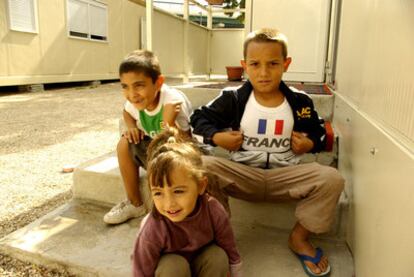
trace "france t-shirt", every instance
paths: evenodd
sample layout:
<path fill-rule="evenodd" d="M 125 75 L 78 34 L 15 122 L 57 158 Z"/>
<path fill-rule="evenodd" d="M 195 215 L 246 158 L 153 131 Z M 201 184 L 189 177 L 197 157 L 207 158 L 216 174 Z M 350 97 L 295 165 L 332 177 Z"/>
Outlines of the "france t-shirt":
<path fill-rule="evenodd" d="M 294 121 L 291 107 L 285 98 L 282 104 L 276 107 L 267 107 L 263 106 L 257 102 L 253 92 L 252 92 L 246 105 L 244 113 L 241 120 L 241 130 L 243 131 L 244 139 L 242 146 L 244 150 L 257 152 L 256 151 L 269 153 L 272 156 L 271 161 L 287 162 L 288 163 L 285 165 L 298 163 L 298 159 L 291 149 L 291 136 L 294 124 Z"/>

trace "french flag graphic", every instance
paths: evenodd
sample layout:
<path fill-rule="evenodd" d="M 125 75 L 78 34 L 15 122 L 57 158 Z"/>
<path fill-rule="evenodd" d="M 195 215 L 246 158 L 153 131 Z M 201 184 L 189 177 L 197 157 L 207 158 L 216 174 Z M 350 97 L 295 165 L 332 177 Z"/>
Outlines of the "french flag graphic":
<path fill-rule="evenodd" d="M 260 134 L 266 134 L 267 127 L 272 128 L 273 124 L 272 124 L 273 122 L 269 120 L 265 119 L 259 119 L 258 125 L 258 129 L 257 133 Z M 280 135 L 284 132 L 283 131 L 284 120 L 275 120 L 274 123 L 274 127 L 273 134 L 276 135 Z"/>

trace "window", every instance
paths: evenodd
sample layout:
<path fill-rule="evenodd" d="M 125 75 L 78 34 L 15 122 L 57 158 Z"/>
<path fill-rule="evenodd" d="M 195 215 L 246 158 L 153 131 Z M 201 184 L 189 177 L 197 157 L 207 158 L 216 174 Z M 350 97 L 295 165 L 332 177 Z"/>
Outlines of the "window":
<path fill-rule="evenodd" d="M 38 32 L 37 25 L 37 5 L 36 0 L 7 0 L 8 8 L 8 16 L 10 29 L 16 31 L 36 33 Z"/>
<path fill-rule="evenodd" d="M 92 40 L 107 41 L 107 5 L 95 1 L 89 0 L 67 0 L 68 28 L 69 36 L 74 37 L 88 39 Z"/>

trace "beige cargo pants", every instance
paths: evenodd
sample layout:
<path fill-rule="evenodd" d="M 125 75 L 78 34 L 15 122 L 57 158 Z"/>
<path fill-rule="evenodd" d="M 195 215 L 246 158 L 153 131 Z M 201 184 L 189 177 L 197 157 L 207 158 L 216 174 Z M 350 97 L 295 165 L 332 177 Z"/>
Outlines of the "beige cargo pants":
<path fill-rule="evenodd" d="M 274 202 L 290 200 L 298 200 L 295 215 L 299 223 L 308 230 L 314 233 L 323 233 L 328 231 L 334 219 L 335 209 L 340 195 L 344 187 L 344 180 L 336 169 L 328 166 L 324 166 L 317 163 L 310 163 L 290 166 L 273 169 L 264 169 L 252 167 L 223 158 L 211 156 L 203 156 L 203 162 L 209 178 L 208 192 L 219 200 L 228 211 L 228 196 L 249 201 L 264 202 Z"/>

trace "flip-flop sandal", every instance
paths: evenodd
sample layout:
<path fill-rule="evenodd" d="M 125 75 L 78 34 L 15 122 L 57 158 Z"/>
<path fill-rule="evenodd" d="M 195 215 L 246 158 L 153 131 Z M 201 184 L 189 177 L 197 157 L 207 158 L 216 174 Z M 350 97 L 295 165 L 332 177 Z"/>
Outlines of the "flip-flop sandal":
<path fill-rule="evenodd" d="M 299 254 L 292 251 L 298 258 L 300 261 L 305 272 L 308 276 L 312 277 L 329 276 L 331 271 L 330 265 L 329 264 L 326 270 L 327 271 L 318 274 L 311 271 L 311 270 L 305 263 L 305 261 L 309 261 L 316 265 L 318 264 L 323 256 L 323 252 L 321 248 L 316 248 L 316 255 L 313 257 L 306 255 Z"/>

